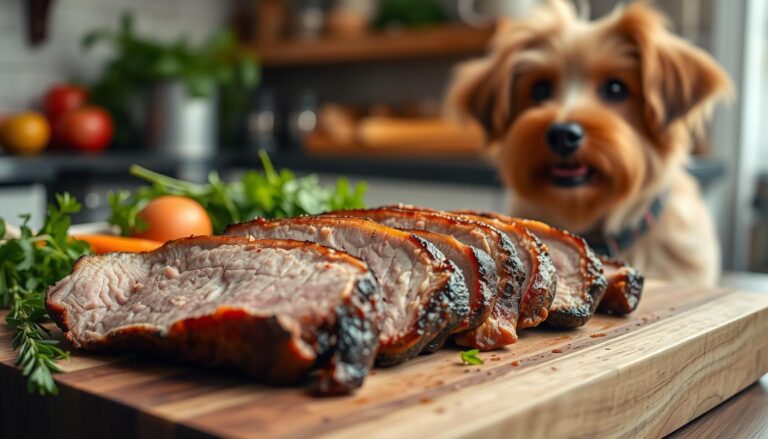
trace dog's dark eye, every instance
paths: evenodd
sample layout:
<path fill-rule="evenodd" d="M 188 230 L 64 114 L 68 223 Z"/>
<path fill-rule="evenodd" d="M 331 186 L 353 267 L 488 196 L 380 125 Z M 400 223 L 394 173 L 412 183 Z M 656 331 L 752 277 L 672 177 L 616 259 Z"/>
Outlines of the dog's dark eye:
<path fill-rule="evenodd" d="M 553 86 L 550 80 L 543 79 L 537 81 L 532 85 L 531 92 L 531 97 L 534 101 L 538 102 L 542 102 L 548 99 L 552 96 L 553 92 Z"/>
<path fill-rule="evenodd" d="M 599 93 L 602 98 L 608 101 L 617 102 L 623 101 L 629 97 L 629 89 L 625 82 L 618 79 L 612 78 L 604 82 L 599 89 Z"/>

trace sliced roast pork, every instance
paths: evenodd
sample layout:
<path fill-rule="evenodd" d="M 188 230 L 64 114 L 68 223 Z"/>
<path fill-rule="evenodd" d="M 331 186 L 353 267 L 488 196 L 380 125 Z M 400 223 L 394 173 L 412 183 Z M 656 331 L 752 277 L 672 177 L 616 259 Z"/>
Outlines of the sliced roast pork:
<path fill-rule="evenodd" d="M 644 278 L 638 270 L 628 264 L 606 256 L 600 256 L 607 281 L 607 288 L 603 297 L 598 307 L 598 312 L 616 315 L 622 315 L 630 313 L 635 310 L 641 297 L 644 282 Z"/>
<path fill-rule="evenodd" d="M 367 209 L 338 211 L 328 215 L 343 215 L 368 218 L 388 226 L 406 229 L 420 229 L 452 236 L 460 242 L 486 252 L 494 260 L 498 281 L 490 312 L 482 319 L 482 323 L 476 327 L 457 335 L 454 339 L 460 345 L 478 348 L 482 350 L 490 350 L 514 343 L 517 339 L 516 327 L 519 314 L 520 293 L 525 274 L 513 244 L 507 236 L 494 227 L 458 215 L 406 205 L 398 205 Z"/>
<path fill-rule="evenodd" d="M 258 219 L 228 227 L 225 234 L 258 238 L 291 239 L 311 241 L 347 252 L 364 260 L 377 278 L 384 302 L 381 341 L 377 363 L 381 365 L 394 365 L 413 357 L 429 346 L 434 350 L 437 342 L 463 321 L 469 313 L 468 293 L 461 271 L 449 261 L 432 245 L 418 236 L 361 218 L 309 217 L 298 217 L 276 220 Z"/>
<path fill-rule="evenodd" d="M 448 259 L 452 261 L 461 269 L 469 291 L 470 312 L 467 318 L 454 329 L 453 333 L 462 332 L 480 325 L 487 316 L 497 287 L 498 279 L 493 259 L 485 252 L 474 247 L 463 244 L 452 236 L 424 230 L 412 229 L 407 229 L 407 231 L 423 238 L 437 247 Z"/>
<path fill-rule="evenodd" d="M 314 370 L 311 382 L 315 391 L 322 394 L 345 393 L 361 385 L 373 362 L 379 342 L 377 321 L 381 317 L 376 282 L 363 262 L 346 254 L 314 244 L 294 241 L 252 240 L 227 237 L 199 237 L 173 241 L 150 253 L 115 253 L 80 258 L 70 275 L 48 289 L 46 305 L 49 313 L 75 347 L 87 350 L 148 353 L 203 365 L 239 368 L 266 382 L 281 384 L 295 383 Z"/>
<path fill-rule="evenodd" d="M 513 218 L 499 214 L 483 212 L 479 215 L 491 217 L 506 223 L 520 225 L 528 229 L 546 245 L 557 271 L 557 287 L 555 297 L 552 303 L 546 323 L 551 326 L 562 328 L 569 328 L 584 325 L 593 315 L 606 290 L 606 281 L 601 263 L 584 239 L 567 232 L 538 221 Z"/>
<path fill-rule="evenodd" d="M 474 220 L 486 223 L 506 233 L 515 244 L 519 256 L 527 274 L 522 290 L 520 305 L 520 316 L 517 327 L 522 328 L 535 327 L 547 319 L 550 307 L 554 299 L 557 285 L 557 275 L 555 267 L 546 248 L 538 238 L 526 228 L 516 223 L 503 222 L 497 219 L 484 216 L 473 211 L 456 211 Z"/>

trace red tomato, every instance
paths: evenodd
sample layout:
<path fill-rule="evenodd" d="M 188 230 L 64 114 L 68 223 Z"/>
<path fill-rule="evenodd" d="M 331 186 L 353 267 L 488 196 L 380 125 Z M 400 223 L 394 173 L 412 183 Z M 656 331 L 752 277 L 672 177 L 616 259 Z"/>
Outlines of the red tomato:
<path fill-rule="evenodd" d="M 99 152 L 105 149 L 112 139 L 113 133 L 113 124 L 112 119 L 108 112 L 101 108 L 92 106 L 76 109 L 65 114 L 57 124 L 55 128 L 55 133 L 58 140 L 72 149 L 83 152 Z"/>
<path fill-rule="evenodd" d="M 52 124 L 55 124 L 63 116 L 70 111 L 84 106 L 87 100 L 87 94 L 86 90 L 78 86 L 67 84 L 58 84 L 50 88 L 47 93 L 44 100 L 44 106 L 45 112 Z"/>

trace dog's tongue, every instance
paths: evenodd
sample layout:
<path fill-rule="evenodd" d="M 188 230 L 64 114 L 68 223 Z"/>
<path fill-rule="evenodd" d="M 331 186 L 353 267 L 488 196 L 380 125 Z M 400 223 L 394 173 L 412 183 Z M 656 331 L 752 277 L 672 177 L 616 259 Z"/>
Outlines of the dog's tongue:
<path fill-rule="evenodd" d="M 584 165 L 579 165 L 577 166 L 553 166 L 551 172 L 554 177 L 569 178 L 573 178 L 586 176 L 588 174 L 589 170 L 588 166 Z"/>

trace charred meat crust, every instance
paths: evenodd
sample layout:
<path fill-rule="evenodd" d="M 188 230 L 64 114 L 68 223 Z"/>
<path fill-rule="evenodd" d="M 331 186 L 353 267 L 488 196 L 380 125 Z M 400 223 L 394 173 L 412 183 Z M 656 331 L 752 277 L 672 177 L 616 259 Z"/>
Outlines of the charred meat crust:
<path fill-rule="evenodd" d="M 460 344 L 485 350 L 490 350 L 514 343 L 517 339 L 516 328 L 519 315 L 519 307 L 521 290 L 526 274 L 513 244 L 507 235 L 487 224 L 470 219 L 463 216 L 446 212 L 407 205 L 395 205 L 369 209 L 336 211 L 327 215 L 334 216 L 350 216 L 368 218 L 390 225 L 398 221 L 397 227 L 423 229 L 451 235 L 445 228 L 454 225 L 471 226 L 475 232 L 489 237 L 494 244 L 497 253 L 494 257 L 496 270 L 498 274 L 498 286 L 490 312 L 482 320 L 482 324 L 478 327 L 457 335 L 455 341 Z"/>
<path fill-rule="evenodd" d="M 555 307 L 550 309 L 549 316 L 545 322 L 547 325 L 558 328 L 573 328 L 582 326 L 588 322 L 595 313 L 597 307 L 601 300 L 606 289 L 606 281 L 605 277 L 602 273 L 602 267 L 591 248 L 587 248 L 585 258 L 584 267 L 583 269 L 593 281 L 588 283 L 586 289 L 581 292 L 578 298 L 582 303 L 576 306 Z"/>
<path fill-rule="evenodd" d="M 443 252 L 448 260 L 452 260 L 452 257 L 461 258 L 468 271 L 463 277 L 469 291 L 469 315 L 452 331 L 455 333 L 479 326 L 487 315 L 497 287 L 497 276 L 495 262 L 487 253 L 474 247 L 463 244 L 451 236 L 419 229 L 406 229 L 407 232 L 415 234 L 435 245 Z M 450 247 L 453 253 L 449 254 L 444 252 L 446 247 Z"/>
<path fill-rule="evenodd" d="M 553 305 L 550 309 L 549 316 L 545 322 L 548 326 L 559 328 L 572 328 L 585 325 L 594 314 L 598 305 L 602 298 L 606 288 L 606 279 L 603 273 L 603 267 L 596 255 L 588 245 L 585 240 L 569 232 L 555 228 L 541 222 L 530 220 L 517 220 L 522 225 L 528 228 L 546 244 L 548 239 L 556 239 L 561 243 L 566 243 L 572 248 L 578 251 L 580 257 L 580 272 L 583 288 L 578 288 L 572 304 L 565 306 Z"/>
<path fill-rule="evenodd" d="M 422 352 L 429 353 L 433 353 L 442 348 L 450 336 L 455 332 L 455 328 L 465 319 L 459 316 L 465 316 L 469 313 L 468 298 L 468 291 L 461 272 L 452 262 L 448 261 L 452 268 L 454 275 L 450 277 L 439 298 L 434 298 L 425 312 L 428 317 L 419 319 L 420 322 L 424 322 L 425 332 L 430 330 L 429 325 L 443 328 L 438 333 L 422 350 Z"/>
<path fill-rule="evenodd" d="M 531 279 L 531 294 L 524 294 L 522 300 L 521 307 L 525 312 L 521 311 L 522 328 L 534 327 L 537 326 L 548 318 L 549 314 L 548 310 L 555 296 L 557 287 L 557 275 L 555 266 L 545 245 L 532 233 L 526 229 L 525 230 L 532 239 L 532 244 L 536 249 L 539 256 L 538 260 L 537 275 L 534 279 Z"/>
<path fill-rule="evenodd" d="M 310 392 L 319 395 L 339 395 L 348 393 L 353 389 L 361 386 L 374 362 L 379 344 L 379 325 L 371 318 L 379 315 L 381 303 L 378 296 L 378 288 L 374 277 L 370 273 L 364 278 L 359 280 L 355 289 L 355 293 L 344 306 L 338 306 L 336 310 L 337 322 L 322 333 L 332 342 L 335 335 L 335 347 L 326 341 L 310 379 Z M 367 309 L 372 306 L 377 309 L 373 312 Z"/>
<path fill-rule="evenodd" d="M 607 281 L 607 287 L 604 295 L 598 307 L 598 312 L 615 315 L 622 315 L 630 313 L 635 310 L 640 300 L 644 284 L 644 277 L 638 270 L 626 263 L 606 256 L 599 256 L 603 265 Z"/>
<path fill-rule="evenodd" d="M 423 334 L 435 334 L 431 338 L 427 335 L 414 345 L 406 355 L 411 357 L 423 352 L 432 353 L 440 349 L 453 331 L 469 313 L 469 293 L 462 273 L 455 264 L 447 260 L 437 248 L 426 240 L 411 233 L 412 238 L 420 242 L 424 249 L 434 258 L 439 261 L 443 270 L 451 274 L 443 285 L 438 294 L 431 296 L 427 304 L 420 308 L 419 312 L 417 332 Z M 375 364 L 382 366 L 392 366 L 401 363 L 401 355 L 391 357 L 380 353 Z"/>
<path fill-rule="evenodd" d="M 576 294 L 570 304 L 563 306 L 558 306 L 556 301 L 550 309 L 545 323 L 549 326 L 560 328 L 571 328 L 584 325 L 593 315 L 606 289 L 606 279 L 603 273 L 602 264 L 585 240 L 571 233 L 548 225 L 538 221 L 514 218 L 492 212 L 478 212 L 479 215 L 497 219 L 505 223 L 518 224 L 528 229 L 546 245 L 555 241 L 571 248 L 579 255 L 580 266 L 579 275 L 583 285 L 575 290 Z M 561 294 L 564 289 L 560 284 L 563 280 L 558 280 L 558 288 L 555 294 Z M 553 262 L 558 273 L 563 269 L 558 266 L 558 261 L 553 258 Z"/>
<path fill-rule="evenodd" d="M 439 338 L 446 331 L 450 331 L 466 317 L 468 312 L 468 292 L 461 273 L 454 265 L 446 261 L 442 253 L 429 243 L 415 235 L 382 225 L 364 218 L 336 216 L 315 217 L 311 215 L 277 220 L 267 220 L 260 218 L 230 226 L 225 230 L 225 234 L 245 236 L 254 235 L 259 231 L 270 233 L 278 226 L 354 227 L 372 237 L 376 235 L 386 237 L 396 246 L 398 242 L 407 243 L 410 247 L 409 251 L 426 255 L 429 270 L 434 273 L 439 273 L 439 284 L 432 285 L 424 296 L 416 318 L 411 327 L 406 328 L 396 339 L 381 343 L 375 363 L 380 366 L 393 366 L 414 357 L 427 348 L 429 343 L 434 342 L 434 346 L 441 346 Z M 380 284 L 382 279 L 377 277 Z"/>
<path fill-rule="evenodd" d="M 454 212 L 473 219 L 484 222 L 497 228 L 508 235 L 517 245 L 518 253 L 525 252 L 530 262 L 529 272 L 523 284 L 520 305 L 520 316 L 517 327 L 522 328 L 535 327 L 547 319 L 549 310 L 555 295 L 557 283 L 556 269 L 546 248 L 538 238 L 526 228 L 518 224 L 510 222 L 504 222 L 492 217 L 486 216 L 479 212 L 465 210 Z"/>
<path fill-rule="evenodd" d="M 471 250 L 477 263 L 480 276 L 484 285 L 483 287 L 482 302 L 485 307 L 489 307 L 493 296 L 498 284 L 498 277 L 496 271 L 495 261 L 486 252 L 470 246 L 470 250 Z M 475 321 L 470 323 L 470 327 L 478 325 L 483 314 L 479 312 Z"/>
<path fill-rule="evenodd" d="M 263 382 L 279 385 L 294 384 L 305 380 L 312 369 L 317 371 L 309 377 L 311 392 L 321 395 L 346 394 L 360 386 L 372 366 L 379 343 L 378 326 L 372 323 L 378 317 L 379 307 L 377 283 L 362 262 L 346 254 L 314 244 L 295 241 L 272 240 L 252 241 L 240 238 L 222 237 L 197 237 L 171 241 L 153 252 L 160 252 L 168 246 L 200 246 L 234 245 L 291 248 L 307 247 L 332 259 L 352 263 L 363 269 L 355 284 L 354 291 L 316 328 L 300 331 L 295 320 L 274 315 L 266 316 L 254 315 L 243 309 L 221 306 L 212 314 L 176 321 L 165 332 L 151 325 L 129 325 L 112 330 L 99 339 L 87 341 L 75 340 L 70 330 L 70 321 L 66 307 L 53 302 L 50 294 L 55 286 L 50 287 L 46 300 L 46 307 L 54 322 L 65 332 L 67 339 L 83 350 L 97 352 L 136 353 L 162 357 L 173 361 L 188 362 L 204 366 L 243 370 Z M 102 256 L 86 256 L 75 262 L 73 273 L 89 258 L 97 258 Z M 311 346 L 315 352 L 307 353 L 307 346 Z M 330 344 L 321 340 L 334 340 Z"/>
<path fill-rule="evenodd" d="M 467 221 L 487 233 L 491 233 L 498 237 L 499 245 L 503 256 L 501 261 L 496 261 L 497 269 L 500 262 L 508 278 L 505 282 L 499 281 L 498 293 L 490 314 L 489 318 L 478 327 L 456 335 L 454 340 L 458 345 L 475 348 L 485 351 L 494 350 L 516 342 L 518 338 L 517 333 L 517 323 L 519 319 L 519 310 L 522 288 L 526 275 L 523 265 L 518 256 L 514 245 L 508 236 L 496 228 L 481 222 L 464 219 L 459 215 L 449 214 L 451 218 Z M 499 275 L 499 280 L 504 276 Z"/>

